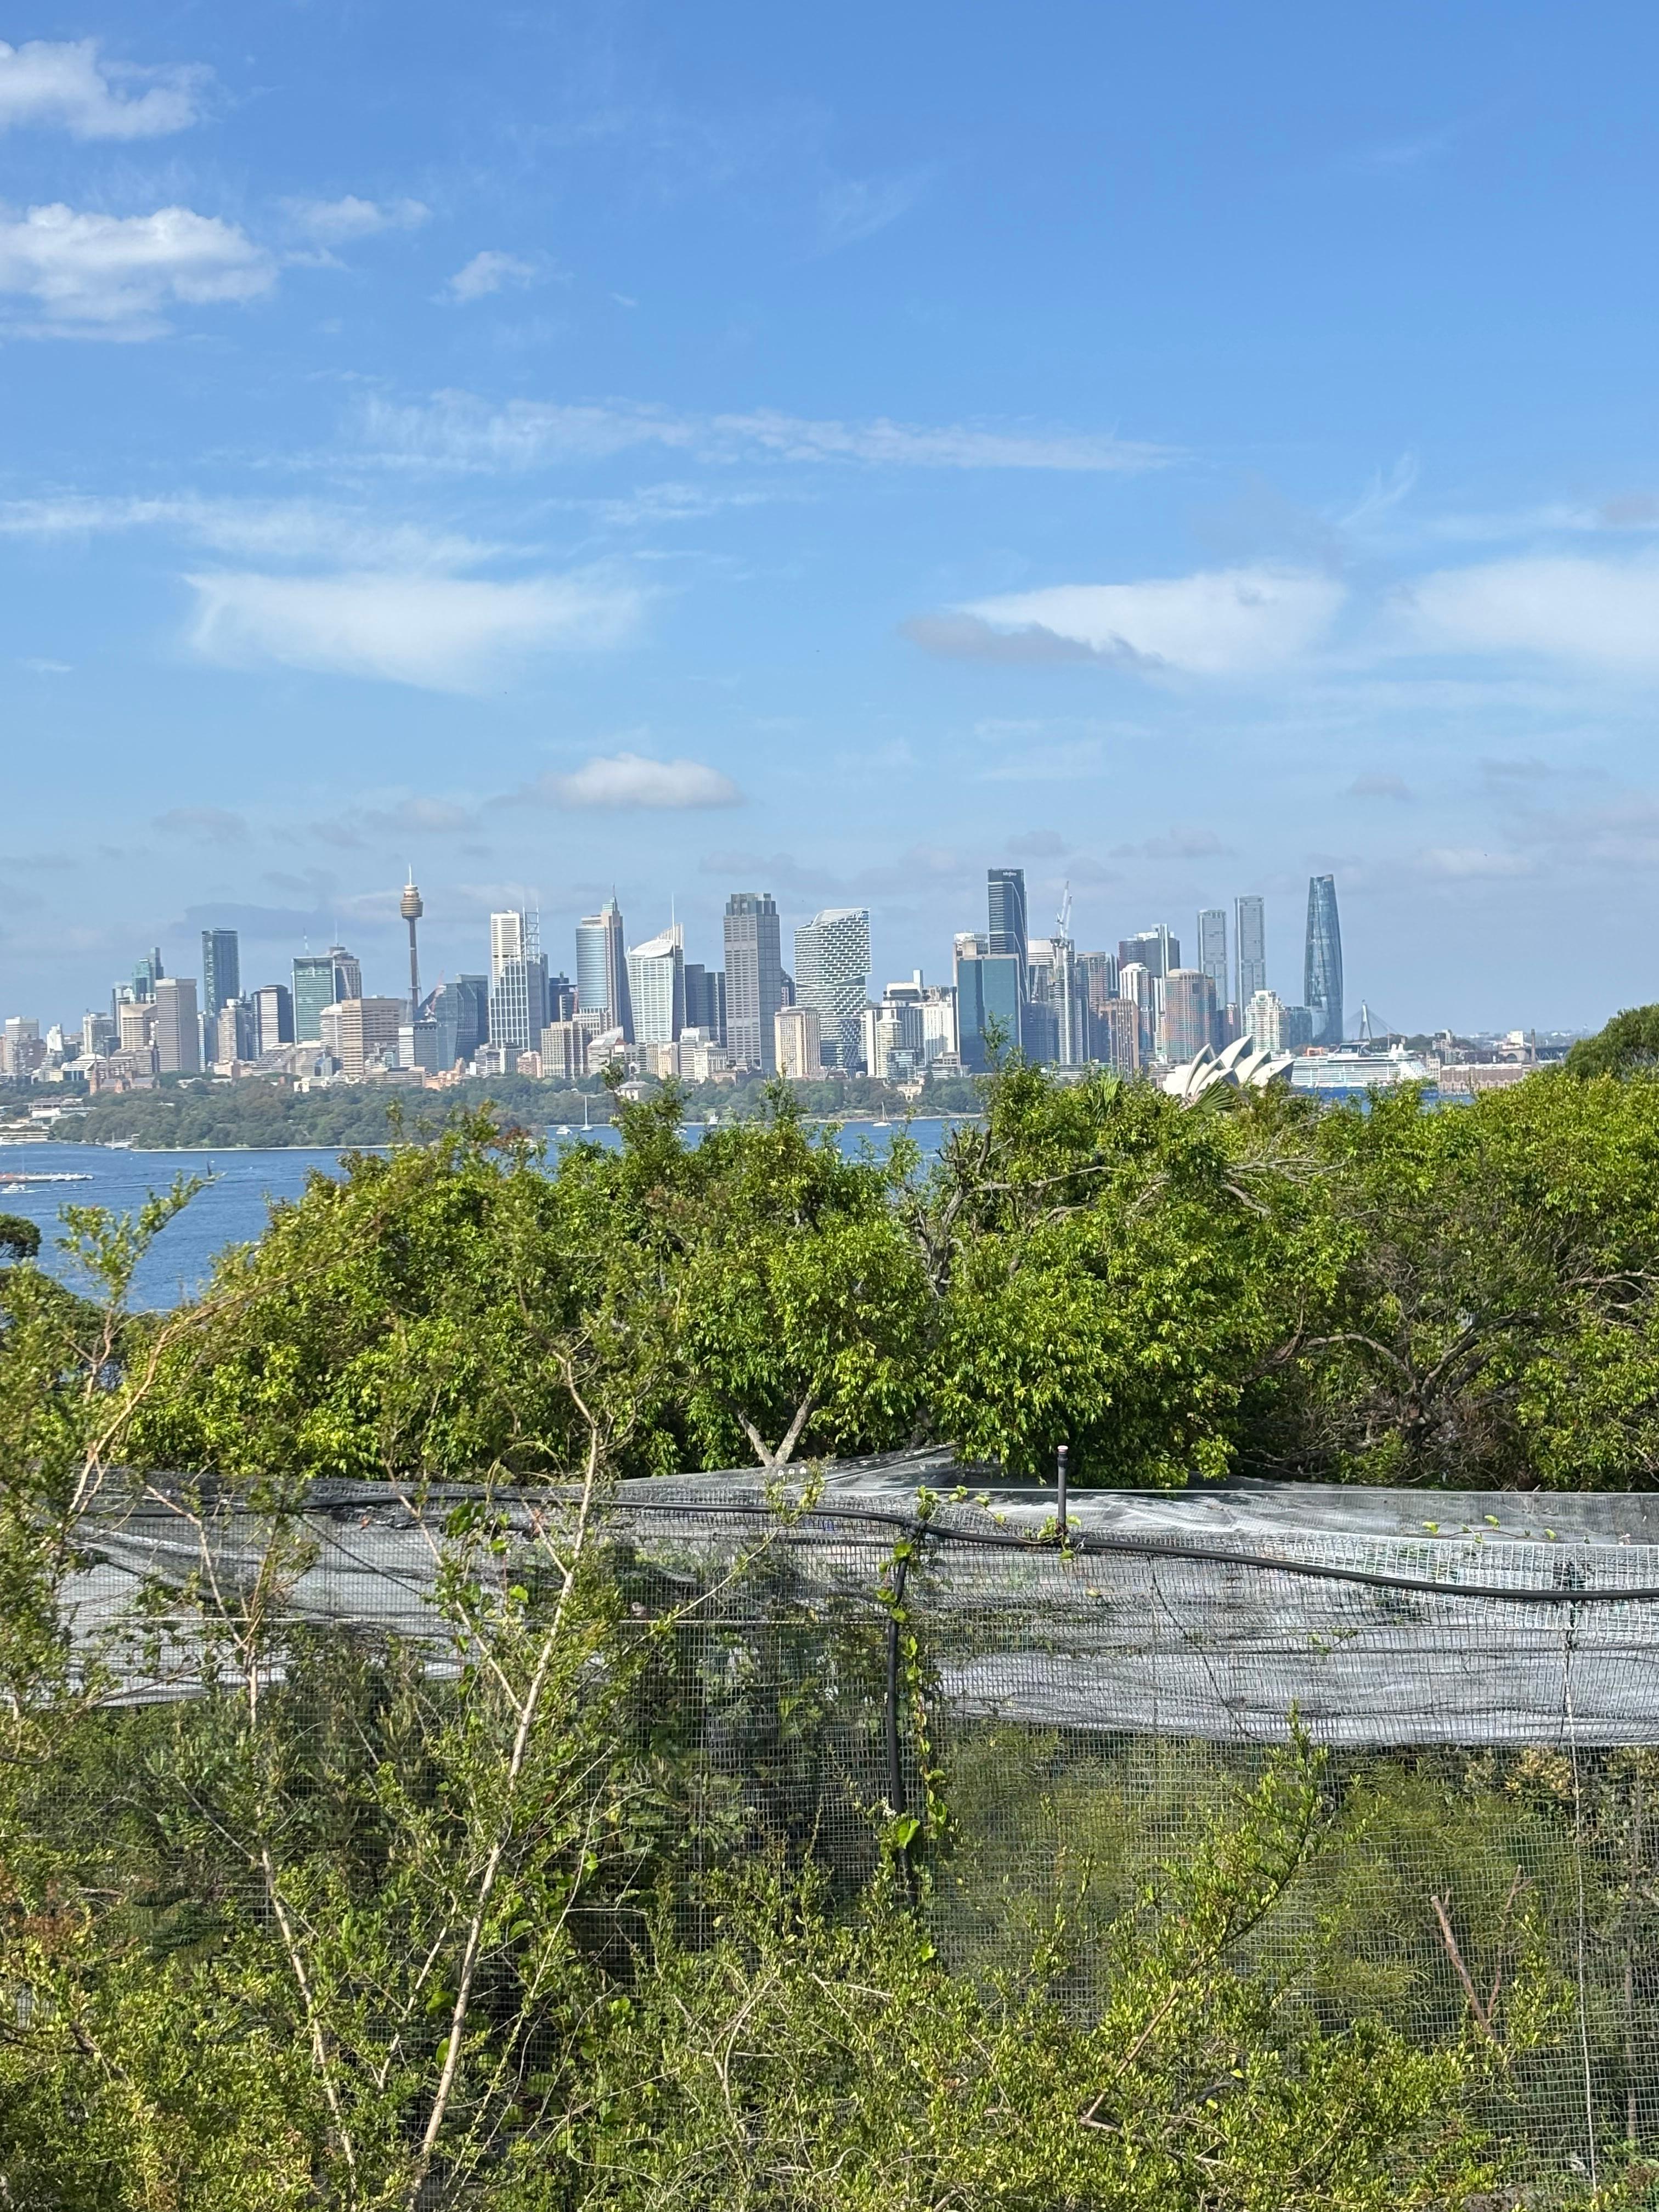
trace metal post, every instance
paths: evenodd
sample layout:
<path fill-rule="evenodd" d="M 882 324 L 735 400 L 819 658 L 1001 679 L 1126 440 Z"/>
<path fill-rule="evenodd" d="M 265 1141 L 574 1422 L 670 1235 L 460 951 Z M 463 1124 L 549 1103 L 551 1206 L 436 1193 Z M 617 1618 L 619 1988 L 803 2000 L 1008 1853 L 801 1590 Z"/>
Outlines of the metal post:
<path fill-rule="evenodd" d="M 1063 1443 L 1057 1449 L 1057 1504 L 1056 1520 L 1058 1534 L 1063 1541 L 1067 1533 L 1068 1446 Z"/>
<path fill-rule="evenodd" d="M 894 1817 L 902 1817 L 908 1808 L 899 1723 L 900 1679 L 900 1613 L 903 1608 L 908 1560 L 902 1556 L 896 1563 L 887 1633 L 885 1726 L 890 1802 Z"/>

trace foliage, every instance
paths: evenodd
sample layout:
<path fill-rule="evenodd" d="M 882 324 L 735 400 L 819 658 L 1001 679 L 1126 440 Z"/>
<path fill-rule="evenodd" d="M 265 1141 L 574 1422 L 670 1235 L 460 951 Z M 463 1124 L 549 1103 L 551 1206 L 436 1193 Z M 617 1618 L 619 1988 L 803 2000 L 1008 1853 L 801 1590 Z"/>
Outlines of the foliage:
<path fill-rule="evenodd" d="M 9 1253 L 22 1258 L 33 1258 L 40 1250 L 40 1233 L 38 1224 L 21 1217 L 8 1213 L 0 1213 L 0 1254 Z"/>
<path fill-rule="evenodd" d="M 1620 1011 L 1595 1036 L 1579 1039 L 1570 1048 L 1565 1063 L 1567 1073 L 1584 1079 L 1601 1075 L 1622 1076 L 1637 1071 L 1650 1072 L 1659 1066 L 1659 1004 Z"/>

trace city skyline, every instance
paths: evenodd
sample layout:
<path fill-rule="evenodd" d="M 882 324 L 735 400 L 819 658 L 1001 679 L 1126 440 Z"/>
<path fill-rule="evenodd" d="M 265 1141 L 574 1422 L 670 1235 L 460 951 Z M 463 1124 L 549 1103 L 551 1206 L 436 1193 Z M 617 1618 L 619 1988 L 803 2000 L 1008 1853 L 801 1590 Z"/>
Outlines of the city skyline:
<path fill-rule="evenodd" d="M 73 31 L 21 21 L 0 55 L 0 368 L 13 436 L 0 509 L 0 704 L 8 781 L 0 859 L 0 1003 L 73 1005 L 143 945 L 235 926 L 252 970 L 308 927 L 319 949 L 339 930 L 387 975 L 410 858 L 422 890 L 425 973 L 460 970 L 477 920 L 536 884 L 549 943 L 609 894 L 714 943 L 727 885 L 767 882 L 787 927 L 827 907 L 868 906 L 881 969 L 925 966 L 964 914 L 988 848 L 1026 865 L 1034 930 L 1071 880 L 1078 942 L 1111 942 L 1128 915 L 1224 907 L 1243 875 L 1279 905 L 1336 872 L 1350 957 L 1394 1024 L 1587 1025 L 1653 993 L 1646 950 L 1659 932 L 1659 792 L 1647 736 L 1659 609 L 1646 294 L 1634 286 L 1659 160 L 1641 102 L 1659 31 L 1650 10 L 1474 7 L 1397 27 L 1380 5 L 1256 19 L 1196 0 L 1122 19 L 1067 2 L 1040 42 L 979 38 L 939 6 L 755 23 L 749 12 L 477 9 L 461 42 L 429 0 L 307 12 L 257 0 L 229 16 L 99 0 Z"/>

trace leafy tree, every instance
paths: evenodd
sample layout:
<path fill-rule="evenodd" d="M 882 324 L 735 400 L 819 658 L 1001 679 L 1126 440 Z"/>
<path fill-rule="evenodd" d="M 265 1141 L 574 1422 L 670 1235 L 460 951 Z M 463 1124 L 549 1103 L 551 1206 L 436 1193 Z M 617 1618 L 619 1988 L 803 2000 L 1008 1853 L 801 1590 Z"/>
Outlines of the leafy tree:
<path fill-rule="evenodd" d="M 9 1253 L 22 1258 L 32 1258 L 39 1253 L 40 1243 L 40 1231 L 37 1224 L 21 1217 L 6 1213 L 0 1213 L 0 1254 Z"/>
<path fill-rule="evenodd" d="M 1584 1079 L 1601 1075 L 1622 1076 L 1636 1071 L 1650 1072 L 1659 1066 L 1659 1005 L 1650 1005 L 1619 1012 L 1595 1036 L 1577 1040 L 1570 1049 L 1565 1064 L 1567 1073 Z"/>

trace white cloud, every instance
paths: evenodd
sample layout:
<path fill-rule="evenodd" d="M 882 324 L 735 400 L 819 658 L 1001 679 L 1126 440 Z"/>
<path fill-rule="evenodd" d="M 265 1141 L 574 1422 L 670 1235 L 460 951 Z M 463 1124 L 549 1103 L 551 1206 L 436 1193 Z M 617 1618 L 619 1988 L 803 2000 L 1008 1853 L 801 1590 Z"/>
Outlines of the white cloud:
<path fill-rule="evenodd" d="M 709 765 L 684 758 L 660 762 L 626 750 L 612 756 L 592 758 L 572 774 L 544 775 L 536 787 L 537 794 L 556 804 L 575 808 L 683 810 L 731 806 L 742 804 L 743 793 L 729 778 Z"/>
<path fill-rule="evenodd" d="M 356 511 L 307 501 L 210 500 L 191 493 L 149 497 L 107 497 L 74 494 L 0 502 L 0 536 L 61 538 L 151 527 L 226 553 L 258 559 L 323 561 L 348 568 L 458 569 L 472 567 L 501 553 L 501 546 L 416 524 L 380 521 Z"/>
<path fill-rule="evenodd" d="M 240 842 L 248 835 L 248 825 L 243 816 L 213 806 L 181 806 L 172 809 L 155 819 L 154 826 L 161 830 L 198 842 L 224 844 Z"/>
<path fill-rule="evenodd" d="M 941 635 L 922 635 L 920 641 L 934 650 L 996 658 L 1050 659 L 1085 655 L 1142 669 L 1160 668 L 1207 676 L 1245 675 L 1279 669 L 1304 656 L 1322 640 L 1346 597 L 1340 580 L 1313 572 L 1255 568 L 1121 584 L 1061 586 L 977 601 L 938 623 Z M 952 643 L 946 626 L 964 622 L 968 626 Z"/>
<path fill-rule="evenodd" d="M 382 203 L 349 195 L 334 201 L 298 198 L 285 199 L 281 204 L 294 226 L 324 246 L 332 246 L 384 233 L 391 229 L 413 229 L 428 220 L 429 210 L 425 204 L 411 198 Z"/>
<path fill-rule="evenodd" d="M 1659 670 L 1659 561 L 1650 557 L 1632 561 L 1540 556 L 1441 571 L 1419 580 L 1401 598 L 1403 641 L 1423 649 L 1470 653 L 1540 654 L 1627 672 Z"/>
<path fill-rule="evenodd" d="M 353 572 L 328 577 L 216 573 L 188 577 L 198 600 L 191 641 L 203 657 L 238 666 L 277 664 L 459 692 L 493 688 L 526 656 L 544 652 L 605 649 L 623 643 L 639 625 L 643 594 L 632 586 L 589 576 L 546 576 L 503 582 L 401 574 Z"/>
<path fill-rule="evenodd" d="M 248 301 L 270 289 L 275 276 L 269 256 L 234 225 L 175 205 L 143 216 L 123 217 L 83 213 L 58 204 L 32 208 L 21 218 L 0 211 L 0 290 L 29 302 L 19 326 L 28 335 L 145 338 L 167 331 L 163 310 L 171 306 Z"/>
<path fill-rule="evenodd" d="M 465 304 L 494 294 L 510 285 L 521 289 L 539 281 L 545 274 L 542 264 L 495 249 L 479 252 L 448 280 L 443 296 L 453 303 Z"/>
<path fill-rule="evenodd" d="M 146 70 L 100 61 L 95 40 L 67 42 L 31 41 L 16 47 L 0 41 L 0 130 L 18 125 L 58 126 L 82 140 L 130 140 L 175 132 L 195 122 L 210 73 L 200 67 Z"/>
<path fill-rule="evenodd" d="M 1164 449 L 1101 435 L 1012 430 L 975 426 L 914 426 L 880 418 L 865 424 L 800 418 L 770 410 L 692 416 L 631 401 L 573 404 L 519 400 L 496 409 L 465 392 L 446 391 L 425 404 L 404 406 L 371 402 L 365 418 L 366 438 L 384 460 L 472 470 L 514 471 L 603 459 L 634 448 L 657 445 L 720 464 L 756 459 L 958 469 L 1009 469 L 1088 472 L 1140 470 L 1162 465 L 1170 457 Z"/>

